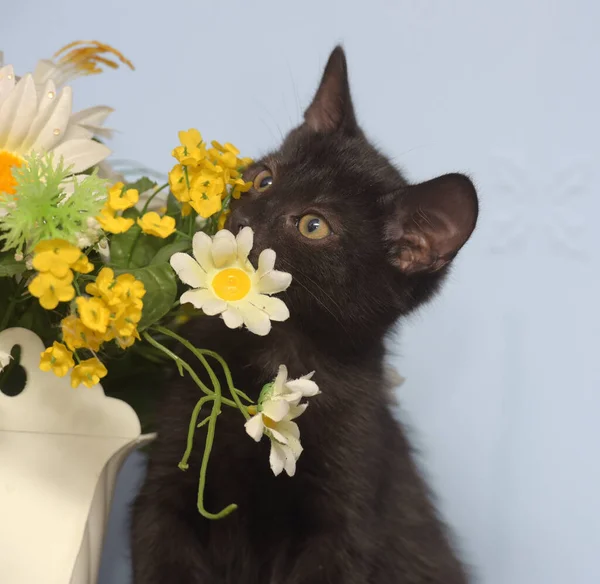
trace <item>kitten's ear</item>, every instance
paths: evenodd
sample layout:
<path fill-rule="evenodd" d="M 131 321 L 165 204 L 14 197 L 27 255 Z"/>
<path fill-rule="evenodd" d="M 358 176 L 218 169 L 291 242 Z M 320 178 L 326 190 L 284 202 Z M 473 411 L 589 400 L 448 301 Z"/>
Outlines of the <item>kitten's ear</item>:
<path fill-rule="evenodd" d="M 475 227 L 478 214 L 478 201 L 476 191 L 470 179 L 460 174 L 448 174 L 420 184 L 409 186 L 396 194 L 393 201 L 394 210 L 390 213 L 385 235 L 393 245 L 393 263 L 402 271 L 407 274 L 436 271 L 449 263 L 469 238 Z"/>
<path fill-rule="evenodd" d="M 351 131 L 356 128 L 356 122 L 350 92 L 345 54 L 341 46 L 337 46 L 331 54 L 323 74 L 320 85 L 311 104 L 305 112 L 304 116 L 306 125 L 313 131 L 321 133 L 328 133 L 343 129 Z"/>

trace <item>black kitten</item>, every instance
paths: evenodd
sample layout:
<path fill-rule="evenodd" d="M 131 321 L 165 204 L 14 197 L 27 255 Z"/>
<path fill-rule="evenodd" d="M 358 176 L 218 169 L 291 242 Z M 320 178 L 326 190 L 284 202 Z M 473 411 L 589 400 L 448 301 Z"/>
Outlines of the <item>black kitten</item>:
<path fill-rule="evenodd" d="M 198 388 L 184 378 L 170 384 L 146 480 L 134 508 L 133 559 L 136 584 L 435 584 L 467 583 L 467 574 L 454 553 L 411 456 L 410 446 L 392 415 L 384 374 L 384 338 L 398 319 L 428 300 L 440 285 L 451 261 L 474 230 L 478 212 L 477 195 L 469 179 L 456 173 L 411 186 L 367 140 L 357 124 L 350 97 L 344 52 L 336 47 L 329 60 L 319 88 L 301 126 L 291 132 L 280 148 L 250 167 L 245 176 L 256 186 L 237 203 L 228 221 L 231 232 L 249 224 L 255 230 L 255 252 L 268 247 L 277 251 L 277 267 L 293 274 L 293 283 L 282 297 L 292 312 L 289 321 L 274 324 L 271 334 L 261 338 L 244 330 L 228 330 L 219 318 L 205 318 L 191 325 L 184 333 L 196 346 L 219 351 L 231 366 L 236 385 L 256 399 L 263 384 L 273 379 L 280 364 L 286 364 L 294 378 L 313 370 L 322 394 L 311 399 L 310 408 L 299 421 L 304 449 L 294 478 L 272 476 L 268 462 L 268 439 L 256 444 L 245 434 L 241 413 L 228 408 L 219 416 L 216 441 L 209 468 L 205 504 L 213 512 L 234 501 L 240 508 L 224 520 L 205 521 L 196 510 L 197 482 L 204 433 L 200 430 L 189 469 L 185 474 L 176 467 L 185 446 L 189 416 L 198 397 Z"/>

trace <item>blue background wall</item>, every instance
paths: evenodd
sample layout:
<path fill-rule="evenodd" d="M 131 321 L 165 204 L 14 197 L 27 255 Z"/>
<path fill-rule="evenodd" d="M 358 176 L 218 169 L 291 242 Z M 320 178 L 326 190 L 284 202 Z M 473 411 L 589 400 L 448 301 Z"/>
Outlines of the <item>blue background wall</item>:
<path fill-rule="evenodd" d="M 392 347 L 395 363 L 407 380 L 400 390 L 402 410 L 444 513 L 458 533 L 464 551 L 485 584 L 591 584 L 600 581 L 600 506 L 597 487 L 600 481 L 600 369 L 598 355 L 600 328 L 597 223 L 599 214 L 600 88 L 598 73 L 600 5 L 589 0 L 506 0 L 488 3 L 475 0 L 267 1 L 190 2 L 141 1 L 23 0 L 4 8 L 0 26 L 0 44 L 6 59 L 22 73 L 72 39 L 95 38 L 115 45 L 136 63 L 137 72 L 119 71 L 74 83 L 77 107 L 106 104 L 117 108 L 109 122 L 119 131 L 111 144 L 118 159 L 132 159 L 166 174 L 172 164 L 170 154 L 179 130 L 197 126 L 207 138 L 233 141 L 245 154 L 257 155 L 274 145 L 301 118 L 331 48 L 340 40 L 346 45 L 357 113 L 368 134 L 416 181 L 454 170 L 471 173 L 482 197 L 481 224 L 471 243 L 466 247 L 442 296 L 404 326 Z M 124 532 L 126 505 L 139 478 L 142 461 L 137 456 L 130 460 L 121 478 L 103 566 L 102 584 L 128 583 L 127 553 Z"/>

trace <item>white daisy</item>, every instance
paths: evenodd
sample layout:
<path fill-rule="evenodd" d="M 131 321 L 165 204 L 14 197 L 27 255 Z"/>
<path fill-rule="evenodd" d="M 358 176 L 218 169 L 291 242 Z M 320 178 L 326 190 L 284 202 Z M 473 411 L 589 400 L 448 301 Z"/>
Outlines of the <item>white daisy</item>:
<path fill-rule="evenodd" d="M 105 146 L 91 139 L 100 130 L 104 120 L 111 110 L 103 107 L 92 108 L 72 115 L 72 92 L 70 87 L 64 87 L 58 93 L 53 80 L 48 80 L 41 91 L 37 89 L 32 75 L 27 74 L 17 82 L 12 66 L 8 65 L 0 69 L 0 192 L 12 194 L 15 182 L 12 173 L 13 167 L 21 165 L 25 156 L 35 152 L 39 154 L 52 153 L 57 164 L 62 159 L 65 167 L 70 167 L 74 174 L 82 172 L 96 165 L 110 154 L 110 150 Z"/>
<path fill-rule="evenodd" d="M 283 300 L 269 296 L 286 290 L 291 282 L 291 275 L 274 269 L 276 254 L 272 249 L 263 250 L 259 257 L 257 271 L 247 259 L 253 245 L 253 230 L 249 227 L 245 227 L 235 236 L 227 230 L 220 230 L 213 238 L 202 232 L 197 232 L 193 239 L 193 257 L 184 253 L 175 253 L 170 260 L 171 265 L 181 280 L 194 289 L 185 292 L 180 299 L 181 303 L 190 303 L 208 315 L 221 315 L 228 328 L 238 328 L 244 325 L 253 333 L 263 336 L 268 334 L 271 328 L 271 321 L 286 321 L 289 317 L 289 311 Z"/>
<path fill-rule="evenodd" d="M 289 476 L 295 475 L 296 463 L 303 450 L 300 441 L 300 434 L 298 426 L 293 420 L 300 416 L 308 408 L 308 403 L 300 404 L 301 397 L 311 397 L 320 393 L 317 384 L 311 380 L 312 373 L 294 380 L 287 380 L 287 367 L 281 365 L 277 376 L 273 383 L 266 385 L 261 394 L 255 415 L 248 420 L 245 425 L 246 433 L 256 441 L 260 441 L 264 434 L 271 440 L 270 465 L 273 472 L 277 477 L 284 469 Z"/>

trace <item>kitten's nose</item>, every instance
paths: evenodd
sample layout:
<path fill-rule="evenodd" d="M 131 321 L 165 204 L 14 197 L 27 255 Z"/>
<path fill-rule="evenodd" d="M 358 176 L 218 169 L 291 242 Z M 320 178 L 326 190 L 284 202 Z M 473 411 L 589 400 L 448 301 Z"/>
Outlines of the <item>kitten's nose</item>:
<path fill-rule="evenodd" d="M 229 230 L 236 234 L 244 227 L 250 226 L 250 220 L 249 216 L 246 211 L 242 208 L 239 207 L 233 210 L 227 222 L 227 226 Z"/>

